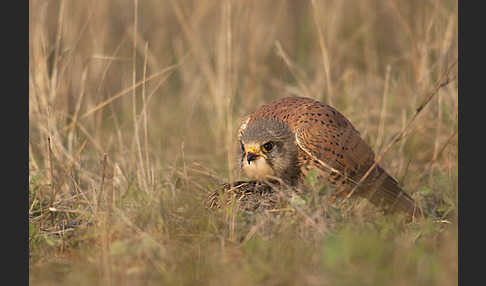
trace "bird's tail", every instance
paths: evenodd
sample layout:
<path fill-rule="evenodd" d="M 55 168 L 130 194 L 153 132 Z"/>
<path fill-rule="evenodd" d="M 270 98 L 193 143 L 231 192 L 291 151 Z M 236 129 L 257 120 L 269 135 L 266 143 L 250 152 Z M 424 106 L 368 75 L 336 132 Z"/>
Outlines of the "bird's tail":
<path fill-rule="evenodd" d="M 357 193 L 366 198 L 376 206 L 382 209 L 387 213 L 394 213 L 398 211 L 402 211 L 412 216 L 422 216 L 422 214 L 413 198 L 404 191 L 402 190 L 397 181 L 379 166 L 377 166 L 370 176 L 362 183 L 366 185 L 366 192 L 359 192 Z"/>

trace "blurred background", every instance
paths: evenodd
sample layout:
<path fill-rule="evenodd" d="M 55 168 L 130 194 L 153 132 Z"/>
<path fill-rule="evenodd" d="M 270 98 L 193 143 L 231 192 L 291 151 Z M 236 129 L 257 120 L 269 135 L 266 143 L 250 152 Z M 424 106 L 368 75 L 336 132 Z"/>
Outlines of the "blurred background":
<path fill-rule="evenodd" d="M 457 285 L 457 134 L 458 90 L 457 86 L 458 32 L 457 1 L 387 1 L 369 0 L 323 1 L 154 1 L 47 1 L 29 0 L 29 242 L 31 283 L 153 284 L 158 283 L 212 285 L 351 285 L 358 279 L 364 284 Z M 263 104 L 283 96 L 302 96 L 315 98 L 335 107 L 349 119 L 378 155 L 412 121 L 405 136 L 387 151 L 381 163 L 423 207 L 440 214 L 436 219 L 404 227 L 375 214 L 350 218 L 351 211 L 342 213 L 330 223 L 317 216 L 319 205 L 303 210 L 306 215 L 257 217 L 252 223 L 243 222 L 233 208 L 212 214 L 202 207 L 206 193 L 219 184 L 241 178 L 235 163 L 236 131 L 242 117 Z M 361 233 L 364 241 L 356 241 L 356 233 Z"/>

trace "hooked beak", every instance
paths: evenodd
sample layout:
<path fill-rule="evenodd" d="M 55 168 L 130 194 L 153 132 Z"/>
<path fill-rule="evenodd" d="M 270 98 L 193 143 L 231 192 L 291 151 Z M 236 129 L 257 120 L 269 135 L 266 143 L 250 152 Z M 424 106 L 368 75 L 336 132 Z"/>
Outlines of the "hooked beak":
<path fill-rule="evenodd" d="M 247 160 L 249 165 L 250 163 L 250 162 L 258 158 L 261 155 L 256 154 L 252 152 L 248 152 L 247 155 Z"/>

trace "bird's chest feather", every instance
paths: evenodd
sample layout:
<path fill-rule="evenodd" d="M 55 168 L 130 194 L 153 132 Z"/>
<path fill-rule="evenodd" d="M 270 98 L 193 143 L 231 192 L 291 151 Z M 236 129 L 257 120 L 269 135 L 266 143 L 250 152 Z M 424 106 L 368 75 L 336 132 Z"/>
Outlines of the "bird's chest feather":
<path fill-rule="evenodd" d="M 271 167 L 266 161 L 264 158 L 257 158 L 259 159 L 249 162 L 243 159 L 242 165 L 242 169 L 244 170 L 248 177 L 257 179 L 259 178 L 263 178 L 271 176 L 275 176 L 274 170 Z"/>

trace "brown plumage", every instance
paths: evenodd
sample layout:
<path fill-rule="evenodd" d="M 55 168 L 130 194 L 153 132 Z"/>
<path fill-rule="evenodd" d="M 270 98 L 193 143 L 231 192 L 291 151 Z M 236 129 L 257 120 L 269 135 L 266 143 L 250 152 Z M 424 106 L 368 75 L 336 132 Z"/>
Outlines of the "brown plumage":
<path fill-rule="evenodd" d="M 281 98 L 262 106 L 244 120 L 238 131 L 238 135 L 241 147 L 240 154 L 240 166 L 249 176 L 257 179 L 277 177 L 289 185 L 305 184 L 305 178 L 310 171 L 315 170 L 320 180 L 329 182 L 337 186 L 338 191 L 337 196 L 349 194 L 374 162 L 374 152 L 362 139 L 359 133 L 350 122 L 340 113 L 330 106 L 310 98 L 294 97 Z M 388 212 L 403 211 L 409 214 L 414 214 L 416 208 L 414 200 L 400 188 L 397 181 L 392 178 L 381 166 L 377 165 L 353 193 L 368 199 L 374 204 Z"/>

